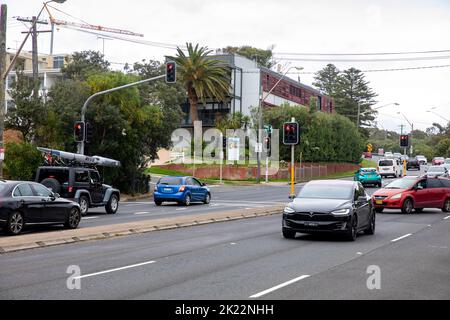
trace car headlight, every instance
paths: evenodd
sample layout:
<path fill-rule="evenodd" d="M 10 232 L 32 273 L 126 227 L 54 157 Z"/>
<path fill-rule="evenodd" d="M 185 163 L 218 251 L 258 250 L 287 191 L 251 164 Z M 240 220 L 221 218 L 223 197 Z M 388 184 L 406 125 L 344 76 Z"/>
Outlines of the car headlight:
<path fill-rule="evenodd" d="M 285 213 L 289 213 L 287 214 L 291 213 L 295 213 L 295 210 L 290 207 L 285 207 L 283 211 Z"/>
<path fill-rule="evenodd" d="M 397 194 L 391 197 L 391 199 L 394 199 L 392 200 L 396 199 L 400 199 L 402 195 L 400 192 L 399 194 Z"/>
<path fill-rule="evenodd" d="M 346 208 L 342 209 L 339 209 L 331 212 L 331 214 L 335 215 L 336 216 L 348 215 L 350 211 L 350 209 Z"/>

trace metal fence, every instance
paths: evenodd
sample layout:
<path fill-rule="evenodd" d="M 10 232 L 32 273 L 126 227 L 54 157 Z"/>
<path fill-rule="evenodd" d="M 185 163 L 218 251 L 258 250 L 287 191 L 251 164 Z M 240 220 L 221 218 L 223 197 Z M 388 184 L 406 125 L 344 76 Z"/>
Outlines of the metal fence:
<path fill-rule="evenodd" d="M 305 166 L 301 168 L 296 168 L 295 173 L 295 179 L 297 182 L 302 181 L 307 181 L 312 179 L 315 178 L 326 176 L 328 173 L 328 167 L 319 165 L 320 166 Z"/>

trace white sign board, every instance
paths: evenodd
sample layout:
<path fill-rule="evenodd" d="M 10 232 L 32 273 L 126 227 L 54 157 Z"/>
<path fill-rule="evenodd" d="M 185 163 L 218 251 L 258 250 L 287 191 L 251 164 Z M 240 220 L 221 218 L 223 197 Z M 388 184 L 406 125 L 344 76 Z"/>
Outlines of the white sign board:
<path fill-rule="evenodd" d="M 239 161 L 240 141 L 241 140 L 237 137 L 231 137 L 227 138 L 227 160 L 230 161 Z"/>
<path fill-rule="evenodd" d="M 262 153 L 263 145 L 262 143 L 256 143 L 255 146 L 255 152 L 258 153 Z"/>

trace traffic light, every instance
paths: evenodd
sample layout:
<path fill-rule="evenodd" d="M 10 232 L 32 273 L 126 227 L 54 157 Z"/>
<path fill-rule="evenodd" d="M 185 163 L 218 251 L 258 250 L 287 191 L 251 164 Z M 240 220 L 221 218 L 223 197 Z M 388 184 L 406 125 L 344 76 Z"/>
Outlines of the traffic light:
<path fill-rule="evenodd" d="M 85 142 L 90 143 L 88 142 L 92 142 L 93 132 L 92 126 L 88 121 L 85 125 Z"/>
<path fill-rule="evenodd" d="M 166 83 L 175 83 L 176 81 L 176 63 L 173 61 L 168 61 L 166 64 Z"/>
<path fill-rule="evenodd" d="M 267 153 L 267 157 L 270 157 L 271 155 L 271 133 L 269 133 L 267 137 L 266 136 L 264 142 L 264 146 L 265 148 Z"/>
<path fill-rule="evenodd" d="M 82 121 L 76 121 L 74 127 L 74 137 L 76 142 L 83 142 L 85 139 L 85 123 Z"/>
<path fill-rule="evenodd" d="M 283 144 L 288 145 L 295 145 L 299 144 L 299 124 L 296 122 L 285 122 L 283 126 Z"/>
<path fill-rule="evenodd" d="M 407 135 L 400 135 L 400 146 L 403 147 L 408 147 L 409 145 L 409 136 Z"/>

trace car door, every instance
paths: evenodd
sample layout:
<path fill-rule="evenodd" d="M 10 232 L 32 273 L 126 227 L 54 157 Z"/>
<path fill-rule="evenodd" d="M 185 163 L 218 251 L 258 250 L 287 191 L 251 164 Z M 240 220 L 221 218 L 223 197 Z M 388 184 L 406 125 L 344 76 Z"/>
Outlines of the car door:
<path fill-rule="evenodd" d="M 429 190 L 428 193 L 428 197 L 430 202 L 430 206 L 435 207 L 442 207 L 442 202 L 443 204 L 445 194 L 445 190 L 443 184 L 440 179 L 434 178 L 430 178 L 428 179 L 427 180 L 427 186 Z"/>
<path fill-rule="evenodd" d="M 428 196 L 427 179 L 423 179 L 416 183 L 415 188 L 415 189 L 412 194 L 414 198 L 415 206 L 415 207 L 426 208 L 424 207 L 429 207 L 430 204 L 428 200 Z"/>
<path fill-rule="evenodd" d="M 67 218 L 66 202 L 61 200 L 63 198 L 56 198 L 52 192 L 44 186 L 39 184 L 31 184 L 32 187 L 36 196 L 40 198 L 42 203 L 44 204 L 43 209 L 43 213 L 41 216 L 41 222 L 44 223 L 65 222 Z"/>
<path fill-rule="evenodd" d="M 365 191 L 361 183 L 358 183 L 356 187 L 355 194 L 355 198 L 357 211 L 358 223 L 358 228 L 362 227 L 367 225 L 369 221 L 370 211 L 370 197 L 367 196 Z M 361 199 L 361 197 L 364 197 L 364 200 Z"/>
<path fill-rule="evenodd" d="M 103 188 L 101 180 L 98 172 L 94 170 L 90 170 L 89 172 L 90 176 L 90 191 L 91 197 L 93 202 L 98 203 L 102 202 L 103 200 Z"/>
<path fill-rule="evenodd" d="M 202 201 L 204 200 L 208 191 L 206 187 L 204 186 L 203 185 L 198 179 L 194 178 L 193 177 L 193 181 L 196 186 L 198 189 L 199 200 Z"/>
<path fill-rule="evenodd" d="M 186 183 L 189 187 L 191 194 L 191 196 L 193 201 L 198 201 L 200 200 L 199 193 L 199 186 L 195 183 L 193 178 L 190 177 L 186 179 Z"/>
<path fill-rule="evenodd" d="M 42 217 L 44 209 L 44 204 L 41 200 L 41 198 L 36 196 L 33 191 L 29 183 L 21 183 L 16 186 L 12 193 L 13 198 L 19 202 L 19 208 L 24 214 L 26 223 L 38 223 L 42 222 Z"/>

